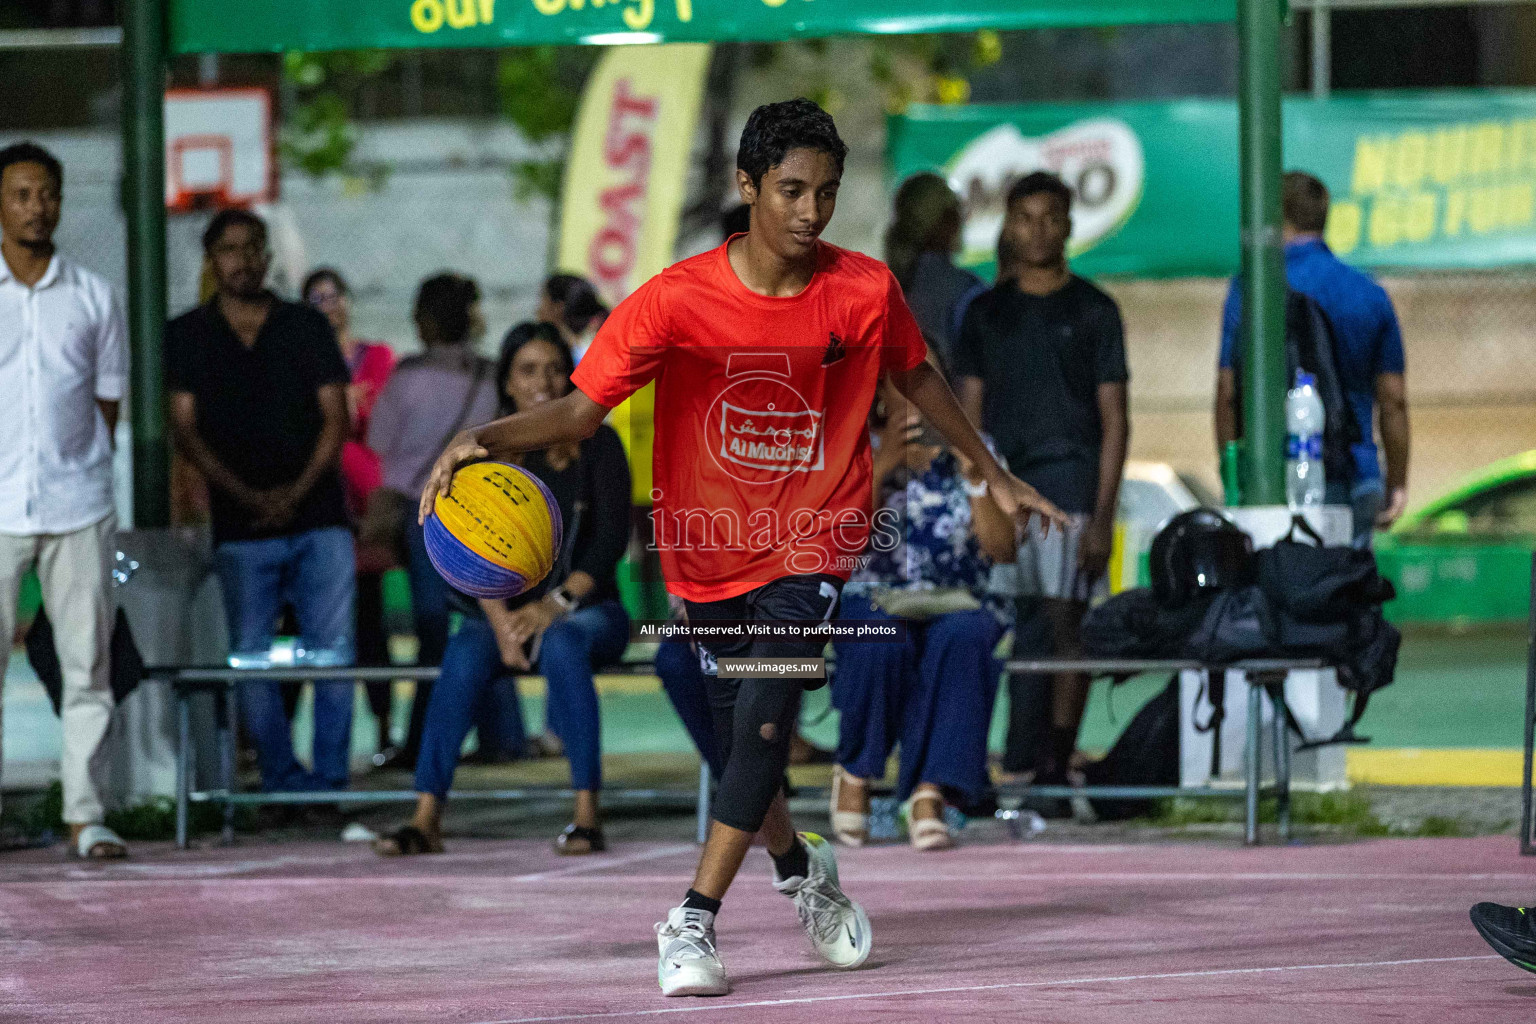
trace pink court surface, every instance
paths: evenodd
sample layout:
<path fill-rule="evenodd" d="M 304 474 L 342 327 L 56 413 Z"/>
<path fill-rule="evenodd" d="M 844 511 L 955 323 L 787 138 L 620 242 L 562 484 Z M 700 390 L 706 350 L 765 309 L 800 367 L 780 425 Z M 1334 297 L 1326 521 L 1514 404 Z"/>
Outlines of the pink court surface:
<path fill-rule="evenodd" d="M 67 862 L 55 851 L 7 855 L 0 864 L 0 1020 L 168 1024 L 209 1021 L 296 1024 L 649 1020 L 775 1022 L 834 1019 L 878 1022 L 1007 1021 L 1139 1024 L 1190 1022 L 1430 1021 L 1441 1024 L 1523 1021 L 1536 1016 L 1536 980 L 1492 956 L 1468 924 L 1467 909 L 1480 898 L 1515 903 L 1536 897 L 1536 879 L 1509 837 L 1370 841 L 1339 845 L 1243 849 L 1219 843 L 1088 846 L 1018 843 L 964 847 L 951 853 L 919 855 L 902 846 L 840 851 L 844 886 L 871 912 L 876 952 L 860 971 L 837 972 L 815 962 L 788 902 L 769 887 L 767 858 L 755 849 L 722 914 L 718 939 L 736 991 L 723 999 L 663 1000 L 656 987 L 653 923 L 685 890 L 696 852 L 692 845 L 631 844 L 592 859 L 561 859 L 538 841 L 458 841 L 446 855 L 385 862 L 356 846 L 259 844 L 184 853 L 142 845 L 134 861 L 105 867 Z"/>

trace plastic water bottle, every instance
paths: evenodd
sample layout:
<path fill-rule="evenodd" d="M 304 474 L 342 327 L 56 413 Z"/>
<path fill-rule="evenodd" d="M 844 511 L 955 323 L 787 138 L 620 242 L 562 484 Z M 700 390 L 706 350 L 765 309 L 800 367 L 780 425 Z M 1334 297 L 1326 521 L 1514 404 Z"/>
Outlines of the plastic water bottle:
<path fill-rule="evenodd" d="M 899 821 L 899 802 L 892 796 L 871 797 L 870 807 L 869 838 L 879 840 L 888 840 L 897 838 L 901 835 Z"/>
<path fill-rule="evenodd" d="M 1288 392 L 1286 404 L 1287 437 L 1286 446 L 1286 489 L 1288 505 L 1293 509 L 1323 505 L 1325 492 L 1324 468 L 1322 454 L 1325 411 L 1317 390 L 1314 375 L 1298 370 L 1295 386 Z"/>
<path fill-rule="evenodd" d="M 230 668 L 255 669 L 307 667 L 324 668 L 348 666 L 351 662 L 351 642 L 344 638 L 339 638 L 330 646 L 314 649 L 305 648 L 297 637 L 275 636 L 267 649 L 230 652 L 226 661 Z"/>

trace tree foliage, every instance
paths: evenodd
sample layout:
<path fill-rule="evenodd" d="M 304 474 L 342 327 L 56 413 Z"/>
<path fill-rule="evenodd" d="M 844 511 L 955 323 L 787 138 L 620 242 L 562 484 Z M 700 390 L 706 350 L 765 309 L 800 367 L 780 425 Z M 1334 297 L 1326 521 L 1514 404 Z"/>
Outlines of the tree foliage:
<path fill-rule="evenodd" d="M 367 82 L 386 73 L 396 60 L 390 51 L 372 50 L 319 53 L 290 52 L 284 55 L 283 74 L 297 102 L 286 112 L 279 142 L 280 159 L 318 177 L 333 173 L 358 171 L 351 161 L 358 139 L 353 121 L 359 93 Z"/>
<path fill-rule="evenodd" d="M 846 51 L 825 40 L 805 40 L 747 46 L 747 61 L 732 59 L 725 75 L 712 74 L 709 103 L 729 109 L 741 70 L 771 77 L 785 94 L 806 95 L 835 113 L 848 102 L 850 91 L 878 90 L 888 110 L 896 113 L 912 102 L 964 103 L 970 96 L 969 74 L 1001 59 L 1004 41 L 997 32 L 985 31 L 973 34 L 866 37 L 857 42 L 863 60 L 849 64 Z M 359 97 L 366 84 L 392 72 L 399 58 L 389 50 L 286 54 L 283 72 L 295 101 L 286 111 L 279 149 L 284 162 L 317 176 L 335 173 L 379 175 L 379 170 L 355 165 Z M 498 54 L 495 84 L 499 113 L 529 141 L 548 145 L 549 156 L 517 162 L 510 170 L 517 196 L 558 198 L 566 142 L 577 115 L 582 87 L 602 51 L 594 47 L 544 46 L 508 48 Z M 711 149 L 727 144 L 715 131 Z"/>
<path fill-rule="evenodd" d="M 592 47 L 558 47 L 549 45 L 511 49 L 500 55 L 497 71 L 498 101 L 503 116 L 516 126 L 527 140 L 537 143 L 566 140 L 575 123 L 582 86 L 602 51 Z M 564 145 L 557 152 L 544 158 L 520 161 L 511 168 L 515 194 L 520 200 L 539 195 L 554 200 L 559 196 Z"/>

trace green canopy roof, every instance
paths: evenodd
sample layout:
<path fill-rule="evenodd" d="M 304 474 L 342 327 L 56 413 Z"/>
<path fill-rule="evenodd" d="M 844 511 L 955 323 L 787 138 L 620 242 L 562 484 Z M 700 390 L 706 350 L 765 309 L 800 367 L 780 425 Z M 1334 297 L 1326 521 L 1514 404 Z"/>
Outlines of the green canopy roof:
<path fill-rule="evenodd" d="M 177 53 L 441 47 L 473 48 L 539 44 L 608 44 L 630 42 L 764 41 L 845 34 L 894 34 L 1155 23 L 1231 21 L 1237 0 L 183 0 L 170 5 L 170 46 Z"/>

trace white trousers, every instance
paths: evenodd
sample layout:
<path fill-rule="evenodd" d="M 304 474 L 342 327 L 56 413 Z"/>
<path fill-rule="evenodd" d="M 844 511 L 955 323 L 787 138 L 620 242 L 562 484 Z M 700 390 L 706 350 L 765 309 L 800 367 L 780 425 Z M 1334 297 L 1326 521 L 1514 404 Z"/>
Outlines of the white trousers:
<path fill-rule="evenodd" d="M 68 534 L 23 536 L 0 534 L 0 679 L 7 662 L 15 630 L 20 584 L 26 570 L 35 565 L 41 585 L 43 604 L 52 625 L 63 678 L 61 709 L 63 735 L 61 765 L 64 822 L 71 824 L 101 823 L 104 811 L 92 765 L 107 733 L 114 704 L 109 681 L 109 653 L 113 606 L 110 575 L 115 555 L 116 515 L 109 515 L 100 522 Z"/>

